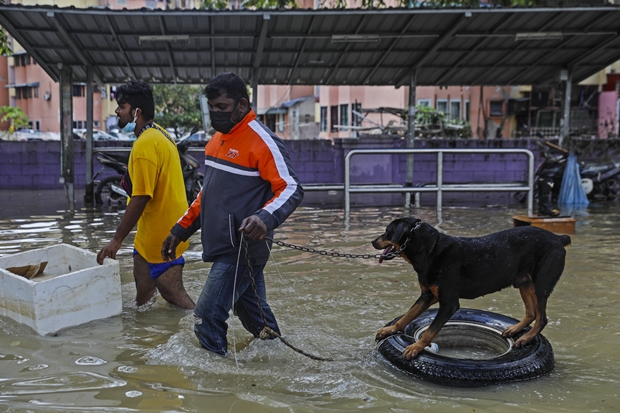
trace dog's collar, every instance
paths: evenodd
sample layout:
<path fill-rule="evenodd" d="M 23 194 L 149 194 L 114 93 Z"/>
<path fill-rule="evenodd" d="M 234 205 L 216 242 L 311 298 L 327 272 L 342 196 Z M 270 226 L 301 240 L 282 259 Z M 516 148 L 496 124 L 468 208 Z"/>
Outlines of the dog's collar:
<path fill-rule="evenodd" d="M 382 254 L 381 257 L 383 259 L 387 259 L 389 260 L 397 257 L 401 255 L 399 254 L 405 249 L 413 234 L 420 226 L 422 222 L 423 221 L 419 220 L 410 231 L 404 243 L 400 246 L 398 250 L 393 250 L 386 254 Z"/>

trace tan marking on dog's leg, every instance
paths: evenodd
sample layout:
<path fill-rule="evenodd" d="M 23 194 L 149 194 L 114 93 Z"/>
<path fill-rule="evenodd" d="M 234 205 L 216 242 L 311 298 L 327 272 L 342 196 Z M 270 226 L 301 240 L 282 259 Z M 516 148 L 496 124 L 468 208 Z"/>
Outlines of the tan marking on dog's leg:
<path fill-rule="evenodd" d="M 430 307 L 438 301 L 437 296 L 430 296 L 428 289 L 422 288 L 422 294 L 416 301 L 412 307 L 397 321 L 391 326 L 381 328 L 377 333 L 375 339 L 380 340 L 395 334 L 399 331 L 403 331 L 406 326 Z"/>
<path fill-rule="evenodd" d="M 520 347 L 528 343 L 537 335 L 543 330 L 547 323 L 546 310 L 546 300 L 539 300 L 537 305 L 536 312 L 536 322 L 532 329 L 525 334 L 516 341 L 515 344 L 516 347 Z"/>
<path fill-rule="evenodd" d="M 538 317 L 537 306 L 537 298 L 535 294 L 534 286 L 531 282 L 524 286 L 520 287 L 519 290 L 523 301 L 525 305 L 525 316 L 522 321 L 505 329 L 502 333 L 502 337 L 512 337 L 522 331 L 526 327 L 530 325 Z"/>
<path fill-rule="evenodd" d="M 407 346 L 403 352 L 403 357 L 407 359 L 411 359 L 416 357 L 428 346 L 432 343 L 432 341 L 439 331 L 434 331 L 429 328 L 423 334 L 418 341 L 411 345 Z"/>

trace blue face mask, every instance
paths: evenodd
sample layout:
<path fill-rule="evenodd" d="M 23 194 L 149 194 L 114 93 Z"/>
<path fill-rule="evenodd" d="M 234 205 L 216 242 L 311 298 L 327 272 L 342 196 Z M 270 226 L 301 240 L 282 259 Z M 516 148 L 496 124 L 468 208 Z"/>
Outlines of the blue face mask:
<path fill-rule="evenodd" d="M 130 133 L 135 131 L 137 116 L 137 107 L 136 110 L 134 118 L 132 122 L 126 124 L 123 130 L 126 133 Z"/>

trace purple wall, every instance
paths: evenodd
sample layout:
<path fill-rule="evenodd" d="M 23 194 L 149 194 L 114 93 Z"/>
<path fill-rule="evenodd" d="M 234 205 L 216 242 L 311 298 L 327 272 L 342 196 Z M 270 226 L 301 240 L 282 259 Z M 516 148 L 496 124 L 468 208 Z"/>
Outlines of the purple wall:
<path fill-rule="evenodd" d="M 323 184 L 342 184 L 344 180 L 344 156 L 352 149 L 378 149 L 401 148 L 405 146 L 404 138 L 387 136 L 372 137 L 353 139 L 286 141 L 293 167 L 304 185 Z M 33 189 L 60 188 L 60 142 L 24 142 L 0 141 L 0 189 L 13 188 L 29 188 Z M 444 157 L 444 183 L 499 182 L 526 181 L 527 159 L 524 155 L 446 155 Z M 364 183 L 405 184 L 406 157 L 401 155 L 385 155 L 365 156 L 357 155 L 352 160 L 351 183 Z M 434 140 L 415 140 L 415 148 L 520 148 L 531 149 L 538 157 L 538 148 L 534 139 L 512 140 L 455 140 L 433 139 Z M 416 155 L 414 159 L 414 184 L 435 183 L 436 167 L 436 154 L 426 155 Z M 508 202 L 509 194 L 486 193 L 454 194 L 445 193 L 443 198 L 448 205 L 451 199 L 476 202 Z M 75 186 L 82 189 L 85 185 L 85 142 L 75 142 Z M 380 195 L 369 202 L 381 204 L 383 198 L 389 199 L 400 198 L 400 195 Z M 115 142 L 98 143 L 96 147 L 109 146 L 127 146 L 129 151 L 131 143 L 120 144 Z M 423 194 L 422 199 L 432 204 L 435 194 Z M 190 152 L 202 164 L 205 158 L 201 152 Z M 99 171 L 103 167 L 94 159 L 94 172 Z M 355 199 L 363 196 L 354 194 L 352 201 L 355 206 Z M 341 196 L 331 199 L 337 203 L 341 201 Z"/>

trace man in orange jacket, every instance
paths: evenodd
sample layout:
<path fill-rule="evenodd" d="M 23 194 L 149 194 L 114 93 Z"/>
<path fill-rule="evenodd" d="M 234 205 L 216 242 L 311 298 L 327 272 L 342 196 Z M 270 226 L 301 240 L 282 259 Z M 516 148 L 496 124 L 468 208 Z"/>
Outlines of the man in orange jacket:
<path fill-rule="evenodd" d="M 183 217 L 181 217 L 162 246 L 162 257 L 166 260 L 176 259 L 175 248 L 200 228 L 204 262 L 214 262 L 194 310 L 195 322 L 194 330 L 202 346 L 206 349 L 221 355 L 227 355 L 227 319 L 232 306 L 246 329 L 257 338 L 266 326 L 280 334 L 275 317 L 267 302 L 263 269 L 269 257 L 271 244 L 265 237 L 271 238 L 274 230 L 292 213 L 303 199 L 303 190 L 290 164 L 289 156 L 283 141 L 258 120 L 250 105 L 245 83 L 238 75 L 228 72 L 214 77 L 205 89 L 208 102 L 212 127 L 217 131 L 205 147 L 205 177 L 202 191 Z M 247 255 L 243 244 L 247 240 Z"/>

